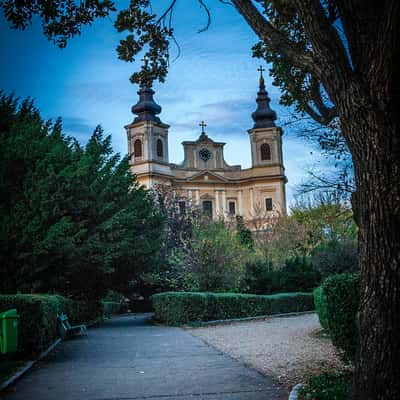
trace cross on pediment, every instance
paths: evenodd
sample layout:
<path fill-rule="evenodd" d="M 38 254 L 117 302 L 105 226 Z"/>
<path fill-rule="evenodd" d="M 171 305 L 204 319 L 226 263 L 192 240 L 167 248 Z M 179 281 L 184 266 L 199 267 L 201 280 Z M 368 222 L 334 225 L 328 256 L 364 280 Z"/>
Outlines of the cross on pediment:
<path fill-rule="evenodd" d="M 204 130 L 207 125 L 204 121 L 200 121 L 202 122 L 198 125 L 201 127 L 201 133 L 205 133 L 205 130 Z"/>
<path fill-rule="evenodd" d="M 260 66 L 260 67 L 256 70 L 260 72 L 261 77 L 263 77 L 263 73 L 265 70 L 261 65 Z"/>

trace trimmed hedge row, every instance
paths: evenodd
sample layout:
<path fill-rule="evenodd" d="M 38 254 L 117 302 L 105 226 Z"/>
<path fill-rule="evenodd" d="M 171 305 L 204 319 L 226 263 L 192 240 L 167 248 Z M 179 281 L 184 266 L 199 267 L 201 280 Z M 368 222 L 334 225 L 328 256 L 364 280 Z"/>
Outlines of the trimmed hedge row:
<path fill-rule="evenodd" d="M 321 321 L 322 319 L 321 326 L 325 322 L 330 334 L 331 338 L 334 345 L 342 351 L 342 358 L 346 361 L 353 361 L 355 357 L 358 344 L 358 332 L 356 320 L 356 315 L 358 311 L 360 300 L 360 273 L 346 273 L 332 276 L 328 278 L 323 282 L 321 291 L 314 292 L 314 297 L 316 304 L 320 301 L 320 306 L 316 306 L 317 311 Z"/>
<path fill-rule="evenodd" d="M 319 318 L 320 323 L 323 329 L 327 331 L 329 330 L 328 321 L 326 302 L 324 298 L 323 290 L 322 286 L 315 288 L 313 292 L 315 308 Z"/>
<path fill-rule="evenodd" d="M 314 310 L 313 297 L 311 293 L 303 293 L 299 292 L 291 293 L 284 293 L 272 295 L 257 295 L 225 293 L 193 292 L 166 292 L 158 294 L 152 296 L 152 301 L 155 312 L 155 319 L 160 322 L 170 325 L 181 325 L 186 323 L 199 322 L 237 318 L 262 316 L 283 313 Z"/>
<path fill-rule="evenodd" d="M 27 355 L 39 353 L 44 350 L 59 336 L 57 326 L 57 316 L 61 313 L 66 313 L 70 319 L 71 324 L 90 320 L 99 314 L 93 314 L 98 312 L 98 306 L 89 306 L 84 303 L 76 302 L 59 295 L 42 295 L 18 294 L 16 295 L 0 295 L 0 312 L 15 308 L 20 316 L 18 332 L 18 347 L 20 353 Z"/>
<path fill-rule="evenodd" d="M 44 350 L 57 336 L 57 315 L 62 312 L 70 313 L 73 303 L 72 301 L 57 295 L 36 295 L 20 294 L 18 295 L 0 295 L 0 312 L 15 308 L 20 316 L 18 332 L 18 347 L 21 353 L 27 354 L 36 353 Z"/>

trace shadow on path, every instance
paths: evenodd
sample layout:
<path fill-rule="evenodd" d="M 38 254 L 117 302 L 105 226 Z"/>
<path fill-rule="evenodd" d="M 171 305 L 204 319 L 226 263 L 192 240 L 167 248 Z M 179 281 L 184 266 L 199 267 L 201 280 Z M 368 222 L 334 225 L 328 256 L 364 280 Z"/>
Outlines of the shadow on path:
<path fill-rule="evenodd" d="M 141 314 L 116 317 L 101 324 L 95 328 L 88 330 L 87 335 L 63 343 L 44 361 L 40 363 L 4 395 L 6 400 L 137 400 L 141 399 L 170 400 L 202 399 L 207 400 L 280 400 L 287 399 L 287 391 L 273 384 L 272 380 L 245 366 L 204 343 L 181 329 L 150 325 L 150 314 Z"/>

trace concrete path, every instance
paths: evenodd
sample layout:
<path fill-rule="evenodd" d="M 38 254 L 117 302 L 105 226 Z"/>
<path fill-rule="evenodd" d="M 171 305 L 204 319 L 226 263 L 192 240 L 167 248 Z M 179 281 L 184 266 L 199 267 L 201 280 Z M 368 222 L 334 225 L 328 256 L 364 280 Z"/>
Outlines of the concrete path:
<path fill-rule="evenodd" d="M 270 379 L 230 358 L 179 328 L 152 326 L 147 315 L 117 317 L 107 321 L 96 328 L 89 329 L 86 335 L 62 343 L 47 359 L 40 363 L 5 394 L 4 399 L 9 400 L 131 400 L 137 399 L 172 400 L 202 399 L 207 400 L 280 400 L 287 399 L 287 393 L 282 389 L 275 386 Z"/>

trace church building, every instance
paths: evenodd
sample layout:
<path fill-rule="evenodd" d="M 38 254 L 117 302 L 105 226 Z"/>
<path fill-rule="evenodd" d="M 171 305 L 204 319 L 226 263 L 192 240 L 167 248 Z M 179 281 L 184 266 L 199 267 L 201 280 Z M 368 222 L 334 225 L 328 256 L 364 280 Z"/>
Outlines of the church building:
<path fill-rule="evenodd" d="M 224 158 L 224 143 L 215 141 L 206 134 L 204 121 L 200 123 L 201 131 L 197 141 L 183 141 L 184 159 L 180 164 L 170 163 L 168 153 L 168 133 L 169 125 L 163 123 L 157 115 L 161 113 L 161 108 L 153 99 L 154 91 L 143 84 L 138 92 L 139 100 L 132 108 L 132 112 L 137 115 L 131 124 L 125 126 L 127 134 L 131 171 L 136 175 L 138 183 L 150 189 L 158 185 L 168 185 L 178 197 L 181 213 L 189 207 L 197 207 L 215 218 L 242 216 L 245 222 L 250 225 L 251 221 L 275 214 L 286 214 L 286 201 L 285 188 L 286 180 L 282 155 L 282 129 L 275 124 L 276 114 L 270 107 L 270 99 L 266 90 L 261 67 L 260 70 L 259 89 L 256 100 L 257 107 L 252 116 L 254 123 L 248 133 L 251 156 L 251 167 L 244 169 L 239 165 L 228 165 Z"/>

